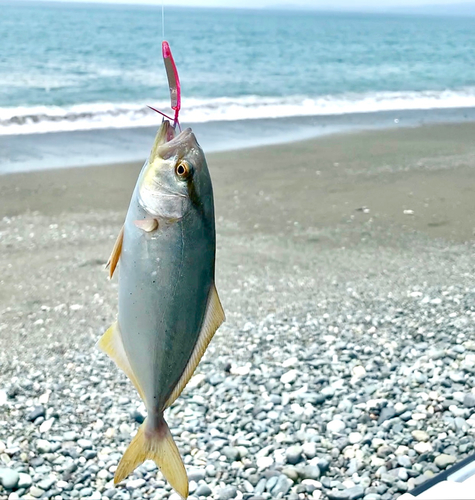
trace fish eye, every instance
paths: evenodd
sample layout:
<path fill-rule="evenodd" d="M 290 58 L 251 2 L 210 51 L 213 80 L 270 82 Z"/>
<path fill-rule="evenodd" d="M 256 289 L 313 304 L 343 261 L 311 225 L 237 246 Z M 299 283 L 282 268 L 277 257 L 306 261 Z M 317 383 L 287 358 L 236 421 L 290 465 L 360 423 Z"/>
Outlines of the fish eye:
<path fill-rule="evenodd" d="M 183 160 L 177 164 L 175 168 L 175 172 L 178 177 L 182 179 L 184 179 L 188 178 L 191 173 L 192 169 L 190 164 L 187 161 Z"/>

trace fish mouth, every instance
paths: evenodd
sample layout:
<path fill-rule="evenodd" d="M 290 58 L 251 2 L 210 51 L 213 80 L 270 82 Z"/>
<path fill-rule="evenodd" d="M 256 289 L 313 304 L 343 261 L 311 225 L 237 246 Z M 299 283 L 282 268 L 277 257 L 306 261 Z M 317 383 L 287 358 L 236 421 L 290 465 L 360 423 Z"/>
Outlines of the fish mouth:
<path fill-rule="evenodd" d="M 152 163 L 155 159 L 167 160 L 174 157 L 182 158 L 189 154 L 194 149 L 198 149 L 199 145 L 194 134 L 190 127 L 178 133 L 176 132 L 175 127 L 171 124 L 169 120 L 164 120 L 161 125 L 157 133 L 149 158 L 149 163 Z"/>
<path fill-rule="evenodd" d="M 161 125 L 157 133 L 150 155 L 150 163 L 155 158 L 156 158 L 159 153 L 159 148 L 163 145 L 174 139 L 176 132 L 173 126 L 171 125 L 169 120 L 164 120 Z"/>
<path fill-rule="evenodd" d="M 173 131 L 173 135 L 169 134 L 170 139 L 161 143 L 156 150 L 157 155 L 164 159 L 168 159 L 174 157 L 179 157 L 181 158 L 185 156 L 193 149 L 199 148 L 199 146 L 195 136 L 190 127 L 177 134 L 171 125 L 169 125 Z"/>

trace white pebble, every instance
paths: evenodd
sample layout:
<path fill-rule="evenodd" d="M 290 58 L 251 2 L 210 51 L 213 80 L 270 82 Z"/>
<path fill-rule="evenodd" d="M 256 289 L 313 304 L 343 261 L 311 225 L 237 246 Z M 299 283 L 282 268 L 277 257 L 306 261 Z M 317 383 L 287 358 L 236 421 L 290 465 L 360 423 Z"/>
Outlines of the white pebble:
<path fill-rule="evenodd" d="M 257 458 L 256 463 L 257 467 L 260 469 L 265 469 L 271 467 L 274 463 L 274 461 L 272 457 L 264 456 L 265 457 L 261 457 Z"/>
<path fill-rule="evenodd" d="M 341 420 L 336 419 L 331 421 L 327 424 L 327 429 L 329 432 L 336 433 L 340 433 L 344 430 L 346 426 L 344 422 Z"/>
<path fill-rule="evenodd" d="M 419 442 L 414 446 L 414 450 L 418 453 L 421 454 L 429 452 L 433 450 L 432 446 L 430 443 L 424 442 Z"/>
<path fill-rule="evenodd" d="M 356 444 L 361 442 L 363 438 L 362 434 L 358 432 L 351 432 L 348 437 L 350 443 L 352 444 Z"/>
<path fill-rule="evenodd" d="M 280 377 L 280 381 L 285 384 L 294 382 L 297 378 L 298 377 L 298 373 L 297 370 L 291 370 L 285 373 Z"/>
<path fill-rule="evenodd" d="M 354 377 L 358 379 L 364 377 L 366 374 L 366 370 L 363 366 L 359 365 L 356 365 L 358 366 L 353 367 L 352 371 L 353 377 Z"/>
<path fill-rule="evenodd" d="M 41 424 L 39 429 L 40 433 L 44 433 L 48 432 L 51 428 L 55 420 L 54 418 L 49 418 L 51 419 L 46 420 Z"/>

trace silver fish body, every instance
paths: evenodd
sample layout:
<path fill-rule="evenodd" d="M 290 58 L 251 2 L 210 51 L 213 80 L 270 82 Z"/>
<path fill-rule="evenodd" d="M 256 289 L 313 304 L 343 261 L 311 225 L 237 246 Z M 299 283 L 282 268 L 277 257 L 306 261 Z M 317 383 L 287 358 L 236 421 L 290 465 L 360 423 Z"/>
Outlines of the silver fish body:
<path fill-rule="evenodd" d="M 145 394 L 147 409 L 151 412 L 163 410 L 166 402 L 181 376 L 196 343 L 205 312 L 210 289 L 214 281 L 215 239 L 214 216 L 211 184 L 206 170 L 202 175 L 207 177 L 206 197 L 199 207 L 192 205 L 186 216 L 176 222 L 158 221 L 158 230 L 146 233 L 135 225 L 135 221 L 149 217 L 138 201 L 138 188 L 136 188 L 126 217 L 119 278 L 119 310 L 118 321 L 125 349 L 133 370 L 137 375 Z"/>
<path fill-rule="evenodd" d="M 146 406 L 149 415 L 120 462 L 115 478 L 118 483 L 146 458 L 154 459 L 172 485 L 183 497 L 187 496 L 187 480 L 183 479 L 184 467 L 177 462 L 177 450 L 162 414 L 171 405 L 187 383 L 213 335 L 225 317 L 214 286 L 215 250 L 216 246 L 212 184 L 204 155 L 190 129 L 166 142 L 171 133 L 169 123 L 165 122 L 162 126 L 149 159 L 142 169 L 133 193 L 123 229 L 112 254 L 120 253 L 118 322 L 108 330 L 99 344 L 127 374 L 136 387 Z M 116 265 L 119 256 L 110 258 Z"/>

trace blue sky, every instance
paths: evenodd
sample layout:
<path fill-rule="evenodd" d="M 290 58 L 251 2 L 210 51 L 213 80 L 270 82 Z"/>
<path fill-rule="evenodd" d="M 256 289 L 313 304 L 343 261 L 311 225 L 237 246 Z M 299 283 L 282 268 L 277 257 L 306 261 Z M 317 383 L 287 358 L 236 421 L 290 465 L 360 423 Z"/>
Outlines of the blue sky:
<path fill-rule="evenodd" d="M 72 1 L 110 3 L 135 3 L 159 5 L 198 6 L 231 7 L 259 7 L 299 5 L 301 8 L 306 6 L 316 8 L 348 8 L 352 10 L 357 10 L 367 8 L 402 7 L 411 7 L 429 5 L 474 4 L 475 0 L 358 0 L 360 1 L 352 0 L 171 0 L 84 0 L 59 0 L 66 2 Z"/>

